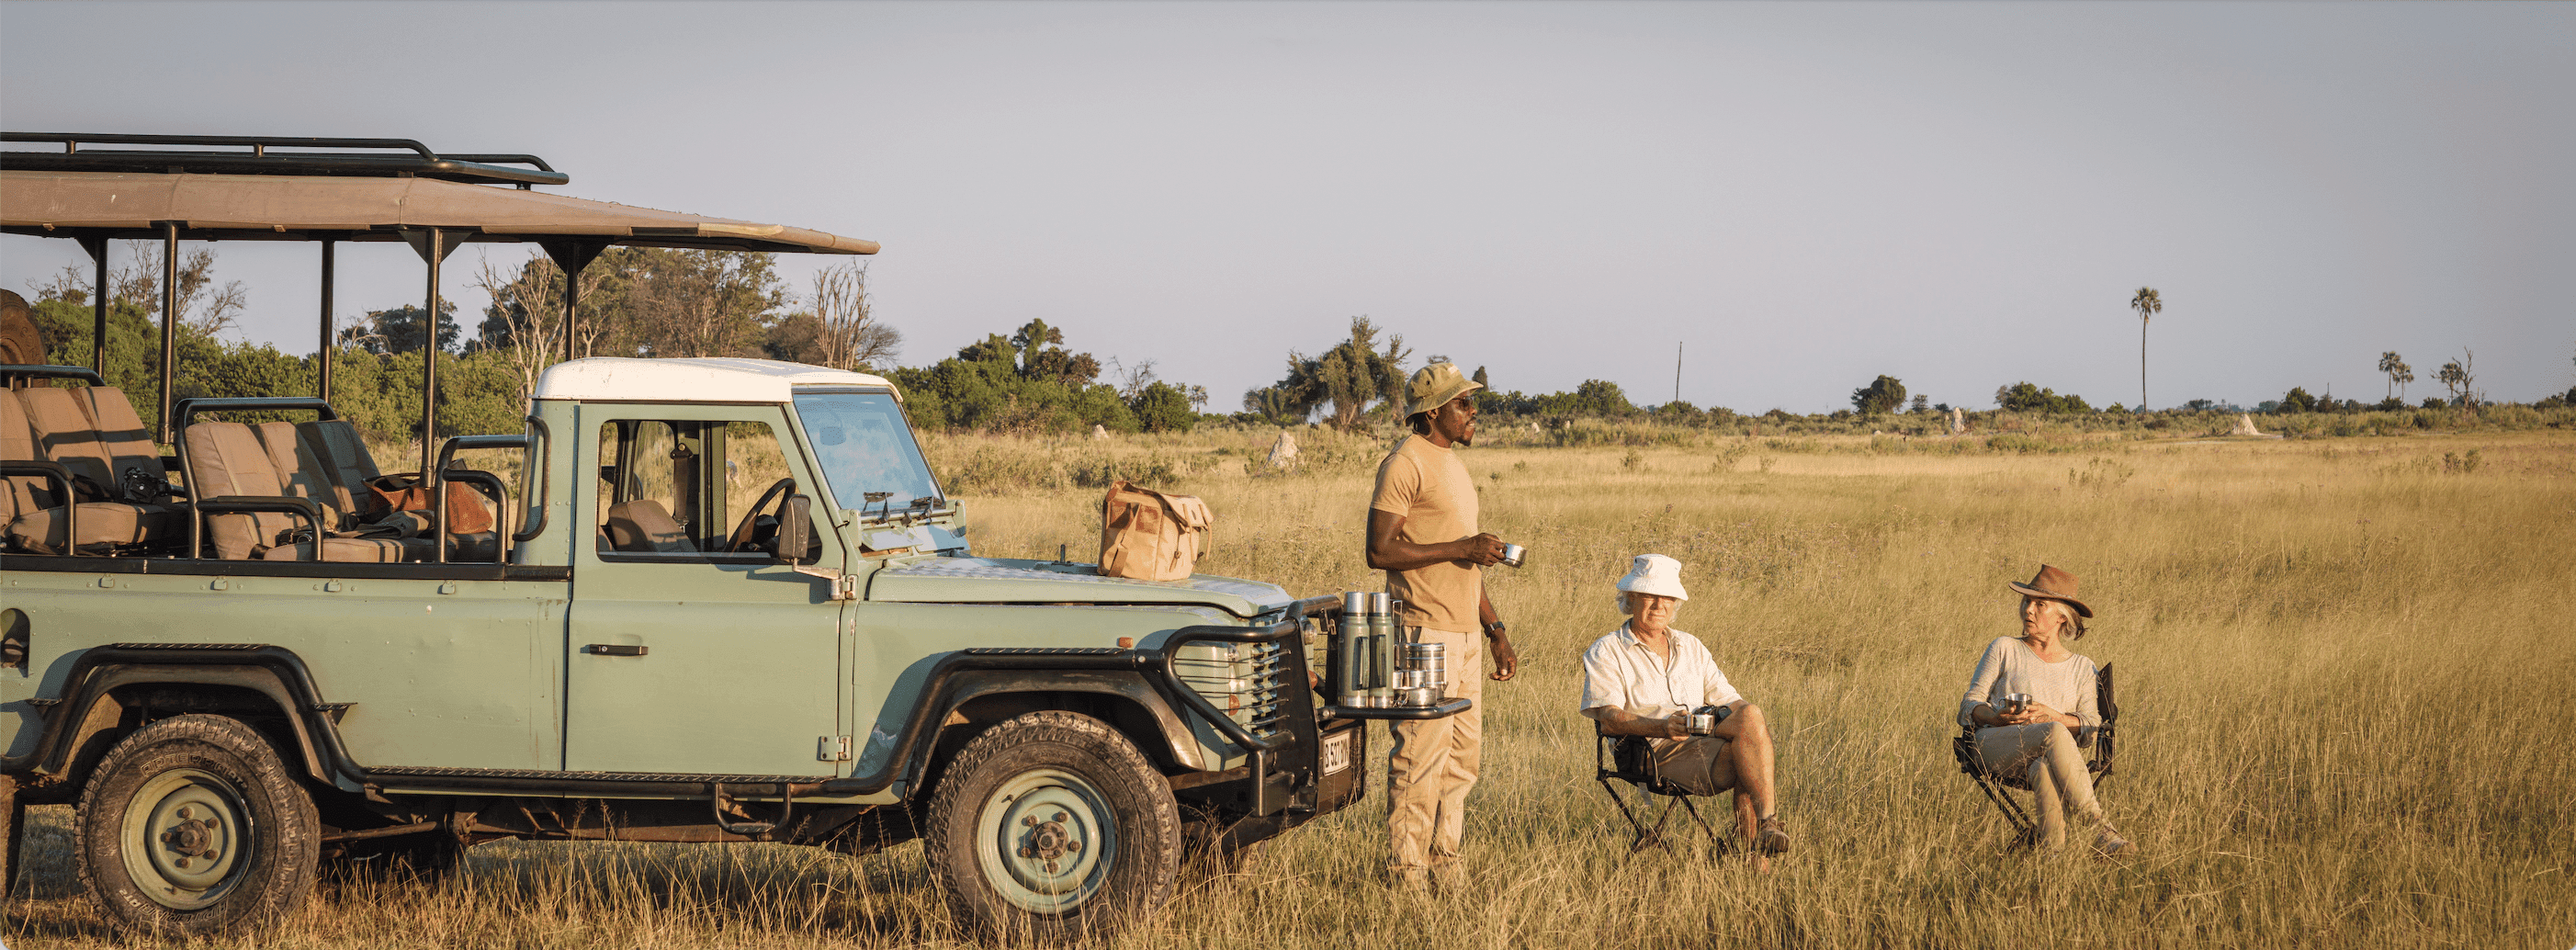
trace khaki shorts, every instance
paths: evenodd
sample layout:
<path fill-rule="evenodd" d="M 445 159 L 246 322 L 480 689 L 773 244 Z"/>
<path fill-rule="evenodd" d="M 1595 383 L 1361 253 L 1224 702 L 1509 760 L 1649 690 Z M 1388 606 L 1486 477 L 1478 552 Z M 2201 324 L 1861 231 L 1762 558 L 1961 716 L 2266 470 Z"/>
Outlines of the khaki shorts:
<path fill-rule="evenodd" d="M 1697 736 L 1668 742 L 1655 751 L 1657 769 L 1663 779 L 1696 795 L 1711 796 L 1733 789 L 1732 774 L 1728 775 L 1725 785 L 1719 783 L 1718 768 L 1725 762 L 1728 744 L 1727 740 L 1706 736 Z"/>

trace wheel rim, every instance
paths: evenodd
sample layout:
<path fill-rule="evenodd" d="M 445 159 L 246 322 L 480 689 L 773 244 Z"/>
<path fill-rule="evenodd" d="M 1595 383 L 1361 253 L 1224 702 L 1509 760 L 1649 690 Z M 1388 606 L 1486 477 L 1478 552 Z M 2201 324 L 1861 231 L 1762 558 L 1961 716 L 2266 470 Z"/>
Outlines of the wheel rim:
<path fill-rule="evenodd" d="M 985 881 L 1002 899 L 1021 910 L 1043 914 L 1063 914 L 1083 906 L 1105 887 L 1116 862 L 1117 839 L 1114 815 L 1106 797 L 1086 778 L 1058 769 L 1036 769 L 1011 778 L 988 796 L 977 817 L 977 850 Z"/>
<path fill-rule="evenodd" d="M 201 909 L 223 898 L 239 880 L 252 858 L 249 812 L 239 791 L 216 775 L 193 769 L 178 769 L 156 775 L 141 786 L 126 807 L 120 842 L 125 868 L 138 890 L 156 903 L 177 910 Z"/>

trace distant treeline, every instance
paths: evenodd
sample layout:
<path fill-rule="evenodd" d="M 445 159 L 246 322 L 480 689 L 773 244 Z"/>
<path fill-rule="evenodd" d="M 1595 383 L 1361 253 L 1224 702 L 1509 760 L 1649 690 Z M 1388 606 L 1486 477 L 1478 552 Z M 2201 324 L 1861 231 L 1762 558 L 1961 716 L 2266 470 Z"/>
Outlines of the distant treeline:
<path fill-rule="evenodd" d="M 926 366 L 895 366 L 903 336 L 876 319 L 860 263 L 826 268 L 802 294 L 784 285 L 771 254 L 619 247 L 608 250 L 581 273 L 581 310 L 570 344 L 580 355 L 762 357 L 879 373 L 902 386 L 915 425 L 934 430 L 1042 435 L 1185 431 L 1206 421 L 1271 427 L 1321 423 L 1345 431 L 1395 427 L 1409 372 L 1446 355 L 1416 360 L 1401 338 L 1363 316 L 1352 318 L 1343 337 L 1313 355 L 1291 350 L 1280 381 L 1244 392 L 1239 413 L 1207 414 L 1205 389 L 1159 379 L 1151 359 L 1129 363 L 1070 349 L 1062 329 L 1034 319 L 1008 334 L 994 333 Z M 564 352 L 563 274 L 548 258 L 534 255 L 514 268 L 483 263 L 471 279 L 491 297 L 470 340 L 447 301 L 433 322 L 418 304 L 367 312 L 337 332 L 333 405 L 379 442 L 417 439 L 420 362 L 432 339 L 441 354 L 441 435 L 519 431 L 527 393 L 540 372 Z M 1490 387 L 1474 395 L 1489 424 L 1563 430 L 1576 420 L 1646 423 L 1745 431 L 1930 431 L 1945 424 L 1952 406 L 1908 393 L 1901 380 L 1884 374 L 1852 392 L 1850 409 L 1806 416 L 1773 409 L 1755 416 L 1678 401 L 1640 407 L 1616 383 L 1595 379 L 1553 394 L 1494 389 L 1481 365 L 1471 376 Z M 263 344 L 222 342 L 221 334 L 249 304 L 240 283 L 216 284 L 212 250 L 198 247 L 178 274 L 178 396 L 313 395 L 316 361 Z M 159 273 L 149 247 L 137 245 L 111 275 L 108 380 L 128 390 L 149 424 L 157 424 Z M 69 266 L 37 289 L 33 312 L 53 362 L 90 363 L 90 276 Z M 2163 414 L 2133 412 L 2115 403 L 2098 411 L 2083 398 L 2022 381 L 1995 390 L 1997 411 L 2015 418 L 2103 418 L 2087 427 L 2147 424 L 2157 415 L 2181 417 L 2245 409 L 2200 399 Z M 2345 414 L 2485 406 L 2466 352 L 2436 376 L 2452 394 L 2411 405 L 2393 395 L 2377 403 L 2317 397 L 2298 387 L 2252 411 L 2279 414 Z M 2415 378 L 2393 351 L 2380 363 L 2395 388 Z M 2573 388 L 2532 405 L 2548 410 L 2576 403 Z"/>

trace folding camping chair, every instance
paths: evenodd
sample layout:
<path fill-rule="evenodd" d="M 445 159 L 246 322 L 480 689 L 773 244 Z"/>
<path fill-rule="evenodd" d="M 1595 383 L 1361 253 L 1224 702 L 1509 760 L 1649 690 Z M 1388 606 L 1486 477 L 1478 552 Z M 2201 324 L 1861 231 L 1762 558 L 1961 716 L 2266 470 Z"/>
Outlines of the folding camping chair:
<path fill-rule="evenodd" d="M 1952 741 L 1953 752 L 1962 772 L 1970 776 L 2015 829 L 2014 844 L 2028 847 L 2037 841 L 2036 820 L 2012 792 L 2032 792 L 2026 774 L 2002 774 L 1985 769 L 1978 753 L 1974 727 L 1969 727 Z M 2088 746 L 2087 769 L 2098 793 L 2100 783 L 2112 773 L 2115 748 L 2116 727 L 2119 711 L 2115 698 L 2113 666 L 2105 663 L 2097 672 L 2097 705 L 2103 722 L 2089 737 L 2078 734 L 2079 746 Z"/>
<path fill-rule="evenodd" d="M 1629 823 L 1634 833 L 1629 853 L 1633 855 L 1649 847 L 1670 847 L 1663 832 L 1677 803 L 1707 835 L 1720 855 L 1731 847 L 1699 814 L 1686 789 L 1661 778 L 1648 741 L 1643 737 L 1602 735 L 1596 731 L 1596 779 Z M 1627 783 L 1641 799 L 1633 809 L 1615 782 Z M 1649 828 L 1637 811 L 1651 810 L 1656 820 Z M 1653 800 L 1660 797 L 1666 799 L 1658 806 Z"/>

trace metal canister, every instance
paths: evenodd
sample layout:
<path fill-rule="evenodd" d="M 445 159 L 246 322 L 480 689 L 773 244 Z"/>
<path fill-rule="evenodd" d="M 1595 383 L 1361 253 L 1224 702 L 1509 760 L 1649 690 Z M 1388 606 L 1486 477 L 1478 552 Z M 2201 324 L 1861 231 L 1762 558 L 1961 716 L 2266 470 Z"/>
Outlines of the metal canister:
<path fill-rule="evenodd" d="M 1414 642 L 1401 644 L 1397 674 L 1398 699 L 1401 706 L 1434 706 L 1445 698 L 1447 683 L 1445 643 Z"/>
<path fill-rule="evenodd" d="M 1362 672 L 1368 641 L 1373 631 L 1369 615 L 1370 594 L 1353 591 L 1343 593 L 1343 611 L 1336 631 L 1330 660 L 1336 681 L 1336 704 L 1347 707 L 1363 706 L 1366 686 Z"/>
<path fill-rule="evenodd" d="M 1402 624 L 1403 602 L 1387 594 L 1380 594 L 1383 611 L 1379 622 L 1381 633 L 1378 650 L 1374 657 L 1377 665 L 1373 682 L 1378 706 L 1389 707 L 1395 705 L 1395 691 L 1394 674 L 1397 664 L 1398 652 L 1404 643 L 1406 634 Z"/>

